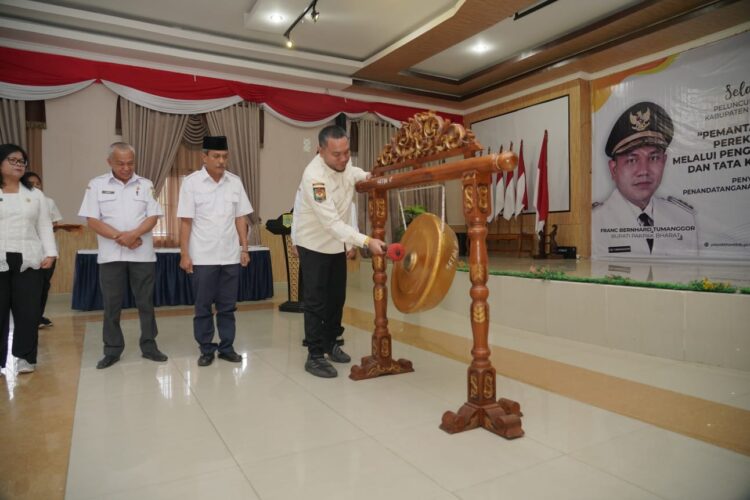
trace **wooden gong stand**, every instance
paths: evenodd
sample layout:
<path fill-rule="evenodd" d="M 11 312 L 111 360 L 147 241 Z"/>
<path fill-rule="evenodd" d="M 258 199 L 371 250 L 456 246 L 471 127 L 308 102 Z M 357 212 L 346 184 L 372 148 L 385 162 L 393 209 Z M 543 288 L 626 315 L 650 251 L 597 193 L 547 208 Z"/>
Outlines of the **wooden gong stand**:
<path fill-rule="evenodd" d="M 509 439 L 523 436 L 520 404 L 505 398 L 496 399 L 496 371 L 489 360 L 490 352 L 488 341 L 489 318 L 487 278 L 487 217 L 491 209 L 491 173 L 508 170 L 508 163 L 518 162 L 515 154 L 510 152 L 499 155 L 475 156 L 482 148 L 470 131 L 428 112 L 415 115 L 406 122 L 382 152 L 373 171 L 373 177 L 356 185 L 356 191 L 368 194 L 368 205 L 372 229 L 372 237 L 384 240 L 387 215 L 387 193 L 390 189 L 434 183 L 462 178 L 463 208 L 468 232 L 471 306 L 470 313 L 473 340 L 472 359 L 467 375 L 467 400 L 457 412 L 446 411 L 439 427 L 450 434 L 481 427 Z M 391 336 L 388 330 L 387 307 L 386 264 L 384 256 L 372 256 L 374 292 L 375 326 L 371 342 L 372 354 L 361 359 L 361 364 L 351 367 L 350 379 L 359 380 L 414 371 L 411 361 L 405 359 L 393 360 Z M 424 167 L 424 163 L 460 155 L 464 158 L 452 163 L 431 167 Z M 390 171 L 412 167 L 411 171 L 387 175 Z"/>

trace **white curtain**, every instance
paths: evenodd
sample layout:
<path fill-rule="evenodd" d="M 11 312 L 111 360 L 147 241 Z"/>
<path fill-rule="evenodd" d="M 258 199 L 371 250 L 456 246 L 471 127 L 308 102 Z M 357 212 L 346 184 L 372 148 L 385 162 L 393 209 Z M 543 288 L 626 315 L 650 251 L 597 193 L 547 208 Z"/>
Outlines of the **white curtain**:
<path fill-rule="evenodd" d="M 0 98 L 20 100 L 29 100 L 31 101 L 52 99 L 62 97 L 82 90 L 92 84 L 95 80 L 92 79 L 71 84 L 51 86 L 38 86 L 13 84 L 0 81 Z"/>
<path fill-rule="evenodd" d="M 103 80 L 102 83 L 108 88 L 120 96 L 143 107 L 164 113 L 177 114 L 199 114 L 226 108 L 244 100 L 239 96 L 230 96 L 225 98 L 196 100 L 181 100 L 163 97 L 151 94 L 118 84 Z"/>

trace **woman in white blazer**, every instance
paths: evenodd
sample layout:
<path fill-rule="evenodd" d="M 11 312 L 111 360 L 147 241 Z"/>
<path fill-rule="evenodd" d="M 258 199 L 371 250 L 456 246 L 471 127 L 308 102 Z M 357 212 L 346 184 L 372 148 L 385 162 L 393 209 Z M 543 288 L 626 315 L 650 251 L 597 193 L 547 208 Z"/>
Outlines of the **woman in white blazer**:
<path fill-rule="evenodd" d="M 1 144 L 0 149 L 0 325 L 8 325 L 9 313 L 13 315 L 14 331 L 12 353 L 17 359 L 18 373 L 29 373 L 34 371 L 37 360 L 38 330 L 41 314 L 41 298 L 43 287 L 43 269 L 49 269 L 58 257 L 48 208 L 43 193 L 32 187 L 28 180 L 22 180 L 28 161 L 28 156 L 22 148 L 13 144 Z M 8 329 L 3 327 L 0 342 L 0 366 L 4 368 L 7 356 Z"/>

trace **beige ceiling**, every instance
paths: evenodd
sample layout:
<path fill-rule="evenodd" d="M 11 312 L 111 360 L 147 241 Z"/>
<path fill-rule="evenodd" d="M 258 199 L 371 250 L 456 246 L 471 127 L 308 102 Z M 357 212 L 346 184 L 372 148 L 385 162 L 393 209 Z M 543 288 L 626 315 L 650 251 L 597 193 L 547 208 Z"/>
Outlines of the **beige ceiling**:
<path fill-rule="evenodd" d="M 541 2 L 529 0 L 317 0 L 316 10 L 321 13 L 317 23 L 307 16 L 290 32 L 296 47 L 286 49 L 283 33 L 310 4 L 310 0 L 63 0 L 48 2 L 24 0 L 0 0 L 0 45 L 116 60 L 136 60 L 159 67 L 207 72 L 237 79 L 310 88 L 322 88 L 432 104 L 460 111 L 527 88 L 581 73 L 595 73 L 750 21 L 750 0 L 558 0 L 514 21 L 513 16 Z M 476 51 L 479 42 L 485 52 Z M 272 16 L 284 18 L 273 23 Z"/>

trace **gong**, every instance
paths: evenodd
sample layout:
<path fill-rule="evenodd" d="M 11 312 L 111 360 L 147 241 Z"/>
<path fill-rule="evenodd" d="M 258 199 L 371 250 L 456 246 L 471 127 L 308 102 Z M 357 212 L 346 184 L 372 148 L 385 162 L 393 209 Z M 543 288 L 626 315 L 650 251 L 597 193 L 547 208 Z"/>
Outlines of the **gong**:
<path fill-rule="evenodd" d="M 393 301 L 397 309 L 404 313 L 412 313 L 431 309 L 441 302 L 450 287 L 454 278 L 458 261 L 458 241 L 454 231 L 437 216 L 430 213 L 424 213 L 416 218 L 410 223 L 401 240 L 404 251 L 404 257 L 393 265 L 391 280 L 391 292 Z"/>

